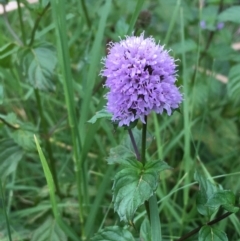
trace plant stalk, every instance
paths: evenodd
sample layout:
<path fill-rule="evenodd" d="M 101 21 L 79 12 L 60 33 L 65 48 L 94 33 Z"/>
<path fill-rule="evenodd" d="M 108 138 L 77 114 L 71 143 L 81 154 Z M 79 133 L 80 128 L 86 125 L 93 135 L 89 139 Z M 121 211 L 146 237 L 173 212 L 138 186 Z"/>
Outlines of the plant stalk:
<path fill-rule="evenodd" d="M 137 146 L 135 140 L 131 129 L 128 129 L 128 132 L 133 146 L 137 160 L 140 161 L 141 161 L 141 157 Z"/>
<path fill-rule="evenodd" d="M 41 125 L 44 135 L 46 141 L 45 144 L 46 149 L 48 154 L 49 160 L 49 164 L 56 190 L 57 195 L 61 198 L 61 194 L 59 186 L 58 181 L 56 170 L 56 161 L 53 156 L 52 148 L 49 139 L 47 127 L 47 123 L 43 113 L 42 103 L 41 102 L 41 98 L 39 94 L 39 90 L 35 88 L 34 90 L 35 96 L 37 102 L 38 110 L 40 115 L 41 121 Z"/>
<path fill-rule="evenodd" d="M 22 46 L 23 44 L 23 43 L 19 37 L 13 29 L 10 24 L 8 20 L 8 17 L 6 9 L 5 4 L 1 5 L 3 6 L 3 16 L 5 25 L 9 32 L 12 36 L 17 42 L 18 44 Z"/>
<path fill-rule="evenodd" d="M 43 10 L 38 16 L 34 24 L 33 31 L 32 29 L 30 44 L 29 42 L 28 46 L 32 46 L 34 42 L 35 36 L 36 31 L 39 25 L 40 21 L 45 13 L 46 13 L 50 6 L 50 1 L 45 7 Z"/>
<path fill-rule="evenodd" d="M 81 0 L 81 3 L 84 15 L 85 15 L 86 22 L 88 26 L 89 30 L 91 27 L 91 23 L 88 12 L 86 7 L 85 0 Z"/>
<path fill-rule="evenodd" d="M 20 23 L 20 26 L 22 34 L 23 45 L 25 46 L 26 44 L 26 36 L 23 22 L 22 13 L 20 4 L 20 0 L 17 0 L 18 10 L 19 19 Z"/>
<path fill-rule="evenodd" d="M 156 194 L 154 194 L 150 197 L 149 201 L 145 201 L 145 207 L 149 220 L 150 220 L 151 228 L 152 241 L 162 241 L 161 230 L 161 223 L 159 217 L 159 213 L 158 209 L 157 200 Z M 145 119 L 145 123 L 143 123 L 142 134 L 141 160 L 143 164 L 144 166 L 146 162 L 146 157 L 145 159 L 146 153 L 146 148 L 147 128 L 147 116 L 145 116 L 144 121 Z"/>
<path fill-rule="evenodd" d="M 186 234 L 180 238 L 175 241 L 182 241 L 186 240 L 195 234 L 197 234 L 203 226 L 205 226 L 205 224 L 204 224 Z M 228 212 L 224 214 L 219 217 L 218 217 L 211 221 L 206 224 L 207 225 L 209 225 L 210 226 L 215 224 L 224 219 L 234 213 Z"/>
<path fill-rule="evenodd" d="M 146 145 L 147 129 L 147 116 L 144 117 L 145 123 L 145 125 L 143 122 L 142 135 L 142 139 L 141 146 L 142 144 L 141 153 L 141 161 L 143 164 L 144 165 L 146 161 L 145 156 L 146 149 Z"/>

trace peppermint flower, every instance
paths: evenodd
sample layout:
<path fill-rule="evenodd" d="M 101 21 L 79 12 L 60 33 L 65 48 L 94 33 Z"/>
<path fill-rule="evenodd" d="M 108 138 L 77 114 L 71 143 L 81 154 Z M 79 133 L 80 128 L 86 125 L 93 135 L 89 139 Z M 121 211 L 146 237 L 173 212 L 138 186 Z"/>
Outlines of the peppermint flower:
<path fill-rule="evenodd" d="M 105 86 L 110 89 L 106 95 L 107 101 L 107 110 L 113 115 L 112 120 L 118 123 L 119 126 L 128 125 L 138 119 L 145 123 L 144 118 L 146 116 L 152 111 L 162 114 L 164 110 L 170 115 L 171 115 L 173 109 L 177 109 L 182 101 L 182 95 L 179 90 L 175 85 L 176 77 L 176 65 L 174 59 L 169 55 L 168 51 L 164 50 L 162 46 L 156 43 L 152 37 L 144 38 L 144 34 L 142 34 L 138 37 L 132 36 L 127 36 L 126 39 L 122 40 L 118 43 L 109 43 L 109 52 L 106 58 L 103 59 L 104 67 L 101 72 L 102 76 L 106 77 L 106 82 Z"/>

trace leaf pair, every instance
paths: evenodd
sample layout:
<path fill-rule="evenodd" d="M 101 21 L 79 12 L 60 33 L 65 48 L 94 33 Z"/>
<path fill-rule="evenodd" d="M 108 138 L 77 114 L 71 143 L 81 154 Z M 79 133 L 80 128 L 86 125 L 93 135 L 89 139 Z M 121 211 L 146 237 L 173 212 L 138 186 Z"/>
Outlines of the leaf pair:
<path fill-rule="evenodd" d="M 130 160 L 124 164 L 124 168 L 119 172 L 116 175 L 114 179 L 113 192 L 114 209 L 118 214 L 121 220 L 127 222 L 131 222 L 134 214 L 139 206 L 141 205 L 152 196 L 154 192 L 157 188 L 159 180 L 159 173 L 164 170 L 170 168 L 165 162 L 157 160 L 147 162 L 143 167 L 142 163 L 135 160 Z"/>
<path fill-rule="evenodd" d="M 197 209 L 199 213 L 210 218 L 214 213 L 218 211 L 220 207 L 222 207 L 226 210 L 230 212 L 236 212 L 240 209 L 237 207 L 235 207 L 235 202 L 236 198 L 233 192 L 229 190 L 224 190 L 219 186 L 215 183 L 203 175 L 198 171 L 195 174 L 195 179 L 199 182 L 200 188 L 200 189 L 197 196 Z"/>
<path fill-rule="evenodd" d="M 52 45 L 47 43 L 42 44 L 35 47 L 28 48 L 24 48 L 19 51 L 19 57 L 21 60 L 21 66 L 23 70 L 23 74 L 25 75 L 27 80 L 34 88 L 42 90 L 55 90 L 55 87 L 53 83 L 54 75 L 55 75 L 54 71 L 56 67 L 57 61 L 56 53 L 55 49 Z"/>
<path fill-rule="evenodd" d="M 234 213 L 238 211 L 240 207 L 236 207 L 235 204 L 236 197 L 232 191 L 228 190 L 223 190 L 222 187 L 213 182 L 213 180 L 203 175 L 197 170 L 195 174 L 195 179 L 199 182 L 200 188 L 197 197 L 197 209 L 199 213 L 211 219 L 211 216 L 218 211 L 220 207 L 221 207 L 230 212 Z M 210 241 L 214 240 L 221 241 L 229 241 L 225 232 L 217 228 L 213 227 L 209 225 L 205 225 L 200 229 L 198 237 L 198 241 Z"/>

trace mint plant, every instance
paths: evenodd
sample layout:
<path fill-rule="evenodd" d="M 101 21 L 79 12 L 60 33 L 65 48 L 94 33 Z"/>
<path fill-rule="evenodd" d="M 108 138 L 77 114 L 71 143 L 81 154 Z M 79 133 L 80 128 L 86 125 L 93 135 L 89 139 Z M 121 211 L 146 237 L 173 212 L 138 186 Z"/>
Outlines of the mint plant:
<path fill-rule="evenodd" d="M 107 79 L 105 86 L 110 90 L 105 96 L 107 100 L 106 109 L 98 112 L 89 122 L 94 123 L 100 118 L 106 118 L 112 121 L 114 125 L 124 128 L 128 133 L 120 145 L 111 149 L 110 154 L 107 160 L 108 164 L 120 164 L 120 170 L 115 174 L 112 191 L 113 191 L 113 200 L 114 211 L 118 213 L 120 220 L 130 227 L 133 227 L 140 240 L 153 241 L 163 240 L 159 215 L 158 201 L 155 193 L 159 185 L 161 171 L 172 168 L 167 163 L 161 160 L 152 160 L 146 158 L 146 151 L 152 141 L 147 143 L 147 117 L 153 112 L 160 114 L 167 112 L 168 116 L 172 114 L 173 110 L 179 108 L 180 103 L 184 100 L 179 88 L 175 85 L 176 79 L 176 68 L 175 61 L 163 47 L 155 43 L 153 37 L 145 38 L 143 33 L 139 37 L 132 36 L 120 41 L 119 43 L 109 43 L 108 56 L 102 60 L 104 67 L 100 74 Z M 220 229 L 210 226 L 221 219 L 211 220 L 221 207 L 230 213 L 224 214 L 224 218 L 240 209 L 235 205 L 236 201 L 236 197 L 233 192 L 223 189 L 198 171 L 195 174 L 195 179 L 199 183 L 200 189 L 197 195 L 197 209 L 200 214 L 207 217 L 207 224 L 200 227 L 189 234 L 183 236 L 178 241 L 186 240 L 198 231 L 199 241 L 219 240 L 224 241 L 228 240 L 226 234 Z M 134 236 L 130 233 L 128 229 L 115 226 L 111 226 L 99 231 L 92 239 L 93 241 L 114 240 L 135 240 Z M 149 225 L 145 229 L 137 230 L 134 221 L 134 217 L 136 212 L 144 203 Z M 141 122 L 141 131 L 136 127 L 139 121 Z"/>

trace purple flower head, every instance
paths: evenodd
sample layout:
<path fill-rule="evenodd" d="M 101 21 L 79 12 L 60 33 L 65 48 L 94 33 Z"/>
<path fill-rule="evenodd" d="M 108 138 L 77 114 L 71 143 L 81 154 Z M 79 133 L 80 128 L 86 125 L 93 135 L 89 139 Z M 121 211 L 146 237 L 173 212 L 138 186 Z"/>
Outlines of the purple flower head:
<path fill-rule="evenodd" d="M 117 43 L 110 43 L 109 48 L 109 52 L 107 56 L 103 61 L 104 67 L 101 72 L 101 75 L 106 77 L 106 82 L 105 86 L 109 88 L 109 91 L 106 96 L 107 100 L 107 110 L 113 115 L 112 120 L 118 122 L 119 126 L 128 125 L 136 120 L 140 118 L 143 123 L 145 123 L 144 118 L 147 115 L 152 111 L 158 113 L 162 113 L 165 109 L 169 116 L 172 112 L 172 109 L 176 109 L 182 101 L 182 95 L 179 90 L 175 85 L 176 77 L 176 65 L 174 60 L 164 48 L 156 43 L 152 37 L 144 38 L 144 34 L 138 37 L 131 36 Z"/>

